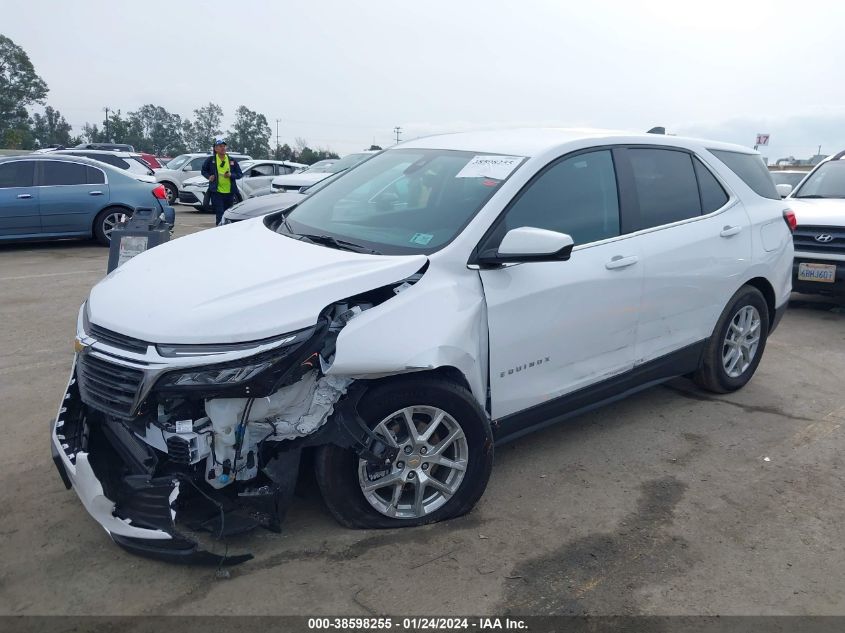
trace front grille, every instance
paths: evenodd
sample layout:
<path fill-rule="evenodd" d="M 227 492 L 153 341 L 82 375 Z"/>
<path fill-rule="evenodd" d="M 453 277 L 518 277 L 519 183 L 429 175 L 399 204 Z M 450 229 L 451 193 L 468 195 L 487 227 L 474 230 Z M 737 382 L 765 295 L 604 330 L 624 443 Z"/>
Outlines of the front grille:
<path fill-rule="evenodd" d="M 126 367 L 109 362 L 88 353 L 80 355 L 77 368 L 81 399 L 86 405 L 103 412 L 122 418 L 130 418 L 136 396 L 140 389 L 143 377 L 143 371 Z"/>
<path fill-rule="evenodd" d="M 805 226 L 799 225 L 794 232 L 793 237 L 795 251 L 813 252 L 827 254 L 845 255 L 845 227 L 815 226 Z M 822 242 L 816 238 L 820 236 L 824 237 Z M 827 236 L 831 237 L 828 241 Z"/>
<path fill-rule="evenodd" d="M 90 323 L 88 334 L 96 340 L 117 348 L 138 353 L 146 353 L 147 349 L 150 344 L 144 341 L 112 331 Z"/>

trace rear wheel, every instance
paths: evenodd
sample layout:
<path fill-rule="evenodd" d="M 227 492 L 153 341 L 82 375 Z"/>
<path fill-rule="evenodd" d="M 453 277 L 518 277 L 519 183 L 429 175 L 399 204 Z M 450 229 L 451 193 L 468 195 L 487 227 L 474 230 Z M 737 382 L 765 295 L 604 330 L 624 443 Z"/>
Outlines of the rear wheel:
<path fill-rule="evenodd" d="M 131 217 L 131 213 L 127 209 L 119 208 L 109 208 L 100 212 L 95 219 L 93 227 L 94 238 L 101 244 L 105 246 L 109 246 L 111 242 L 111 234 L 115 227 L 129 217 Z"/>
<path fill-rule="evenodd" d="M 359 404 L 359 413 L 374 432 L 388 444 L 399 449 L 398 455 L 385 471 L 374 472 L 353 451 L 330 445 L 319 448 L 316 457 L 317 480 L 328 508 L 342 525 L 357 528 L 390 528 L 423 525 L 462 515 L 471 509 L 483 493 L 491 472 L 493 456 L 492 433 L 486 416 L 468 390 L 444 380 L 428 378 L 406 378 L 376 386 L 364 396 Z"/>
<path fill-rule="evenodd" d="M 743 286 L 732 298 L 723 312 L 705 349 L 702 365 L 694 376 L 694 380 L 701 388 L 718 393 L 727 393 L 741 388 L 750 380 L 759 365 L 766 343 L 769 330 L 769 311 L 765 299 L 759 290 L 750 286 Z"/>
<path fill-rule="evenodd" d="M 165 189 L 168 204 L 172 206 L 178 202 L 178 189 L 173 184 L 168 182 L 164 182 L 163 185 Z"/>

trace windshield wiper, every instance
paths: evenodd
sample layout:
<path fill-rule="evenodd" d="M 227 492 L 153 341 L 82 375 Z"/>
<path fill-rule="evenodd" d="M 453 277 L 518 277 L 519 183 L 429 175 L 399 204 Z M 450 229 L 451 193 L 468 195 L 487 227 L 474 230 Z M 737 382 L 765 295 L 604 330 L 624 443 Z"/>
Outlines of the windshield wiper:
<path fill-rule="evenodd" d="M 325 235 L 299 234 L 293 234 L 314 243 L 336 248 L 340 250 L 346 250 L 377 255 L 383 254 L 378 251 L 355 243 Z"/>

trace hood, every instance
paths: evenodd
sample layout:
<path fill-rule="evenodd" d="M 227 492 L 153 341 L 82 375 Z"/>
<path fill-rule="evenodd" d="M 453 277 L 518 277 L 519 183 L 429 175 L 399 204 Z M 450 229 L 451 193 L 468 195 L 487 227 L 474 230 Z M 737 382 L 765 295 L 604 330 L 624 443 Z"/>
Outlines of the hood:
<path fill-rule="evenodd" d="M 283 193 L 275 193 L 264 196 L 249 199 L 232 207 L 224 213 L 224 217 L 233 220 L 243 220 L 262 216 L 276 211 L 280 211 L 294 206 L 307 197 L 306 195 L 295 192 L 287 192 Z"/>
<path fill-rule="evenodd" d="M 89 314 L 92 323 L 129 336 L 155 343 L 227 343 L 257 340 L 308 327 L 315 323 L 321 310 L 333 302 L 401 280 L 417 272 L 428 259 L 422 255 L 400 256 L 380 256 L 343 251 L 299 241 L 272 231 L 257 219 L 207 230 L 163 244 L 137 256 L 115 270 L 93 288 L 89 298 Z"/>
<path fill-rule="evenodd" d="M 208 185 L 208 181 L 205 177 L 201 176 L 194 176 L 183 181 L 183 187 L 191 186 L 192 185 L 197 186 L 204 187 Z"/>
<path fill-rule="evenodd" d="M 787 198 L 790 207 L 795 213 L 798 225 L 819 226 L 832 226 L 845 227 L 845 199 L 830 198 L 826 199 L 817 199 Z"/>
<path fill-rule="evenodd" d="M 310 173 L 306 171 L 301 173 L 278 176 L 272 180 L 272 185 L 283 185 L 287 187 L 297 187 L 308 186 L 320 181 L 332 175 L 331 173 L 320 172 L 314 173 Z"/>

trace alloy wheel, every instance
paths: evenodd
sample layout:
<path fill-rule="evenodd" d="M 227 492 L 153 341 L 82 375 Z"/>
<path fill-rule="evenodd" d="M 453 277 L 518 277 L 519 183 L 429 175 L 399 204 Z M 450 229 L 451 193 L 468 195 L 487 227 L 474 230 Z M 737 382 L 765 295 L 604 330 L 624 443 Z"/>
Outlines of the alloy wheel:
<path fill-rule="evenodd" d="M 467 440 L 462 428 L 454 418 L 440 408 L 418 405 L 399 410 L 384 418 L 373 431 L 391 446 L 398 449 L 398 454 L 388 471 L 374 475 L 368 468 L 366 460 L 360 459 L 358 467 L 359 486 L 368 503 L 378 512 L 392 518 L 417 519 L 435 512 L 454 496 L 463 481 L 469 452 Z"/>
<path fill-rule="evenodd" d="M 754 306 L 746 305 L 739 309 L 730 321 L 722 347 L 722 358 L 723 368 L 729 377 L 736 378 L 740 376 L 748 369 L 755 357 L 760 341 L 762 321 L 759 312 Z"/>

